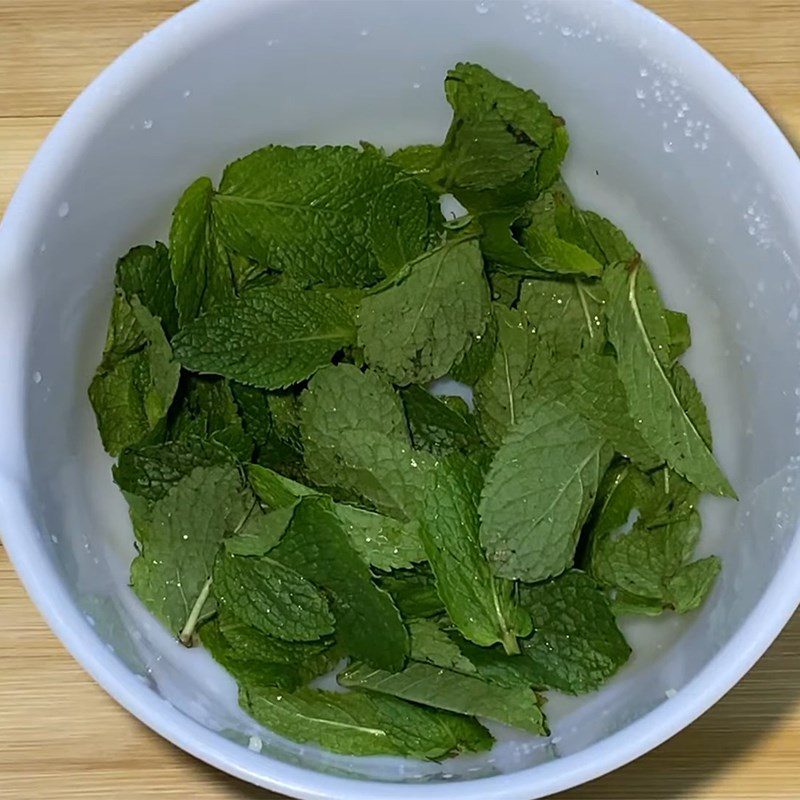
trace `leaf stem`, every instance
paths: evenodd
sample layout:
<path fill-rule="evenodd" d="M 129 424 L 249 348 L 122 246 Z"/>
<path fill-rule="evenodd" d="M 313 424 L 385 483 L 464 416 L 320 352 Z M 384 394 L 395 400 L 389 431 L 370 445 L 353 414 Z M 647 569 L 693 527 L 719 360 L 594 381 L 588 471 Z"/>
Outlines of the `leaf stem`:
<path fill-rule="evenodd" d="M 515 655 L 519 655 L 521 651 L 516 637 L 511 631 L 504 630 L 502 642 L 506 654 L 510 656 Z"/>
<path fill-rule="evenodd" d="M 209 577 L 203 586 L 193 607 L 185 624 L 178 637 L 181 644 L 187 647 L 192 647 L 194 633 L 204 605 L 209 595 L 213 577 Z"/>

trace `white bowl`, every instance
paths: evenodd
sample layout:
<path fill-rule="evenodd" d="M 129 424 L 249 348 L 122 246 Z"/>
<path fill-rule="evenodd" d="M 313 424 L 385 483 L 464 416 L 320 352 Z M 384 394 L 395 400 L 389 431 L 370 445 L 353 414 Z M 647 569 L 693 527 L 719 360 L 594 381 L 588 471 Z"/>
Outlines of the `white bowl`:
<path fill-rule="evenodd" d="M 799 474 L 800 458 L 800 166 L 794 152 L 754 98 L 709 55 L 672 27 L 627 0 L 561 0 L 557 2 L 231 2 L 208 0 L 181 13 L 131 48 L 84 92 L 49 136 L 21 183 L 0 228 L 0 522 L 6 547 L 31 596 L 63 643 L 108 692 L 149 726 L 190 753 L 245 780 L 300 798 L 454 798 L 474 800 L 540 797 L 599 776 L 651 749 L 686 726 L 736 683 L 776 636 L 800 600 Z M 708 401 L 719 455 L 742 500 L 707 502 L 702 550 L 721 554 L 725 568 L 710 601 L 697 614 L 625 624 L 637 656 L 602 692 L 574 701 L 552 700 L 553 740 L 517 739 L 502 743 L 491 757 L 464 758 L 444 765 L 339 757 L 283 741 L 256 726 L 237 710 L 233 683 L 204 653 L 182 650 L 147 614 L 126 586 L 133 541 L 124 502 L 114 487 L 85 391 L 103 346 L 115 257 L 134 244 L 165 236 L 171 208 L 184 187 L 199 174 L 218 176 L 224 163 L 265 143 L 371 142 L 387 146 L 441 140 L 450 113 L 441 93 L 445 69 L 462 59 L 477 61 L 522 85 L 535 87 L 567 121 L 573 142 L 565 170 L 580 202 L 609 216 L 628 232 L 652 264 L 670 305 L 688 311 L 696 335 L 689 362 Z"/>

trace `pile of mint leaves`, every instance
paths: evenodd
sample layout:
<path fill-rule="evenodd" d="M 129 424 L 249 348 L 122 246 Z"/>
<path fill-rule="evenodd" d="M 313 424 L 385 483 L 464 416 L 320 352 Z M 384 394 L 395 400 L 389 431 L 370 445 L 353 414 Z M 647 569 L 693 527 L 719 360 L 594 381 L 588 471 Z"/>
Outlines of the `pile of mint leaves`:
<path fill-rule="evenodd" d="M 543 690 L 577 694 L 596 690 L 626 662 L 631 651 L 616 622 L 618 615 L 692 611 L 707 597 L 721 566 L 717 557 L 693 558 L 701 527 L 696 507 L 701 493 L 736 496 L 712 455 L 711 431 L 701 394 L 679 359 L 691 342 L 687 316 L 664 307 L 649 269 L 623 233 L 605 218 L 577 207 L 559 173 L 569 143 L 565 124 L 534 92 L 518 88 L 476 65 L 463 63 L 447 74 L 444 89 L 454 117 L 442 145 L 411 146 L 389 155 L 375 146 L 266 147 L 228 165 L 216 190 L 207 177 L 189 185 L 174 211 L 168 245 L 137 246 L 120 259 L 105 351 L 89 391 L 104 446 L 118 460 L 112 471 L 130 506 L 138 553 L 131 568 L 131 586 L 152 613 L 186 645 L 202 643 L 239 683 L 241 705 L 257 720 L 282 736 L 352 755 L 389 754 L 431 759 L 491 748 L 493 722 L 546 735 Z M 471 388 L 472 402 L 428 390 L 445 375 Z M 441 210 L 441 195 L 455 196 L 467 213 L 445 220 Z M 316 679 L 336 669 L 342 692 L 317 688 Z"/>

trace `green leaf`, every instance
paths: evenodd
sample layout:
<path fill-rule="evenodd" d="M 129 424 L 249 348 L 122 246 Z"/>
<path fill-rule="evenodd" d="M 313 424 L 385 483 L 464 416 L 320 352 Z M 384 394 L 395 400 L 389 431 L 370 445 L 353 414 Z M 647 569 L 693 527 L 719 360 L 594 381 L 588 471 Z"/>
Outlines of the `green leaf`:
<path fill-rule="evenodd" d="M 244 687 L 276 687 L 289 691 L 296 689 L 331 670 L 338 660 L 338 656 L 330 641 L 302 642 L 288 642 L 266 636 L 259 631 L 228 616 L 223 615 L 202 626 L 200 633 L 201 642 L 218 662 Z"/>
<path fill-rule="evenodd" d="M 641 261 L 628 264 L 616 264 L 608 268 L 604 280 L 609 295 L 608 314 L 609 335 L 617 353 L 620 376 L 625 387 L 631 412 L 645 441 L 679 473 L 703 490 L 720 495 L 735 497 L 735 493 L 714 458 L 709 445 L 703 435 L 702 424 L 681 399 L 675 381 L 675 374 L 669 363 L 669 332 L 662 305 L 652 278 Z"/>
<path fill-rule="evenodd" d="M 89 397 L 96 414 L 98 426 L 105 449 L 112 455 L 118 455 L 124 448 L 137 442 L 156 429 L 165 417 L 177 388 L 180 371 L 179 364 L 173 360 L 172 351 L 160 323 L 140 302 L 137 296 L 127 298 L 117 289 L 112 309 L 111 320 L 102 361 L 89 387 Z"/>
<path fill-rule="evenodd" d="M 438 594 L 434 578 L 428 567 L 423 568 L 418 567 L 414 570 L 399 570 L 380 578 L 379 585 L 391 594 L 394 602 L 404 617 L 409 619 L 435 616 L 444 612 L 444 606 Z"/>
<path fill-rule="evenodd" d="M 684 613 L 698 608 L 709 594 L 721 569 L 721 561 L 715 556 L 711 556 L 686 565 L 679 570 L 667 582 L 666 588 L 667 600 L 670 606 L 678 613 Z"/>
<path fill-rule="evenodd" d="M 543 688 L 540 675 L 537 667 L 531 659 L 524 655 L 508 655 L 498 646 L 487 648 L 477 646 L 451 632 L 451 637 L 457 644 L 463 656 L 468 659 L 474 671 L 482 680 L 508 688 L 532 688 L 539 689 Z"/>
<path fill-rule="evenodd" d="M 330 361 L 337 351 L 353 342 L 355 338 L 352 310 L 323 290 L 307 290 L 301 293 L 298 287 L 286 283 L 247 291 L 239 300 L 219 304 L 182 330 L 175 339 L 176 355 L 187 369 L 217 374 L 248 384 L 273 389 L 289 386 L 311 376 L 317 369 Z"/>
<path fill-rule="evenodd" d="M 234 456 L 225 446 L 213 440 L 206 441 L 200 438 L 188 436 L 180 441 L 173 441 L 158 445 L 134 446 L 123 451 L 120 455 L 117 463 L 112 469 L 115 481 L 122 491 L 129 495 L 139 496 L 148 501 L 158 501 L 177 483 L 195 468 L 224 465 L 234 462 Z"/>
<path fill-rule="evenodd" d="M 312 641 L 333 632 L 333 619 L 324 596 L 313 584 L 296 571 L 268 556 L 257 558 L 236 555 L 223 548 L 214 566 L 213 579 L 214 592 L 222 609 L 265 634 L 289 641 Z"/>
<path fill-rule="evenodd" d="M 409 649 L 408 636 L 399 613 L 388 594 L 374 584 L 366 563 L 351 545 L 343 525 L 330 500 L 318 497 L 306 497 L 299 501 L 288 530 L 279 544 L 270 554 L 276 561 L 297 572 L 324 589 L 332 596 L 332 609 L 336 622 L 337 639 L 348 654 L 387 669 L 398 669 L 403 665 Z"/>
<path fill-rule="evenodd" d="M 667 324 L 669 340 L 669 357 L 674 363 L 691 345 L 691 333 L 687 315 L 683 313 L 667 309 L 665 312 L 665 317 Z"/>
<path fill-rule="evenodd" d="M 232 555 L 262 557 L 277 545 L 288 528 L 294 512 L 294 505 L 278 508 L 272 511 L 263 512 L 254 504 L 244 523 L 236 534 L 227 538 L 225 542 L 225 549 Z"/>
<path fill-rule="evenodd" d="M 451 190 L 468 189 L 477 190 L 500 187 L 526 174 L 535 164 L 541 148 L 547 147 L 552 141 L 555 119 L 547 107 L 534 92 L 520 89 L 475 64 L 461 63 L 448 73 L 445 82 L 445 94 L 454 111 L 454 117 L 443 147 L 444 185 Z"/>
<path fill-rule="evenodd" d="M 255 719 L 279 735 L 303 743 L 314 743 L 331 751 L 348 755 L 397 755 L 423 759 L 438 759 L 464 751 L 484 751 L 491 747 L 493 740 L 489 733 L 476 721 L 419 707 L 396 699 L 357 692 L 344 694 L 312 689 L 302 689 L 290 694 L 277 689 L 249 689 L 245 694 L 244 705 Z"/>
<path fill-rule="evenodd" d="M 451 407 L 442 399 L 433 395 L 420 386 L 412 385 L 402 391 L 401 396 L 414 446 L 418 449 L 425 450 L 436 455 L 445 455 L 452 452 L 468 452 L 480 446 L 480 438 L 473 419 L 468 410 L 462 412 Z"/>
<path fill-rule="evenodd" d="M 593 512 L 588 526 L 590 538 L 587 553 L 587 566 L 593 576 L 615 593 L 615 612 L 655 614 L 670 606 L 682 613 L 698 606 L 710 589 L 719 567 L 717 558 L 689 564 L 700 534 L 701 522 L 695 507 L 700 494 L 692 485 L 665 469 L 648 477 L 630 466 L 620 465 L 610 471 L 603 481 L 602 500 Z M 631 529 L 627 530 L 631 519 L 636 519 Z"/>
<path fill-rule="evenodd" d="M 358 314 L 358 337 L 369 365 L 384 372 L 397 384 L 423 383 L 445 375 L 462 357 L 475 337 L 484 331 L 489 309 L 489 297 L 479 248 L 475 240 L 453 240 L 411 262 L 388 283 L 363 299 Z"/>
<path fill-rule="evenodd" d="M 474 337 L 463 356 L 450 370 L 449 374 L 453 379 L 469 385 L 474 385 L 489 368 L 495 352 L 497 337 L 497 324 L 493 315 L 489 313 L 484 331 Z"/>
<path fill-rule="evenodd" d="M 537 670 L 537 682 L 547 687 L 572 694 L 579 694 L 597 689 L 628 660 L 631 650 L 617 626 L 608 601 L 603 593 L 588 576 L 580 572 L 569 572 L 547 583 L 524 587 L 520 594 L 520 601 L 532 616 L 535 632 L 532 638 L 523 643 L 523 653 L 533 661 Z"/>
<path fill-rule="evenodd" d="M 304 439 L 308 474 L 318 486 L 329 489 L 335 496 L 340 495 L 363 502 L 381 513 L 408 522 L 416 516 L 423 476 L 429 457 L 411 447 L 401 402 L 389 383 L 373 371 L 362 372 L 352 365 L 341 364 L 318 371 L 303 396 L 301 423 Z"/>
<path fill-rule="evenodd" d="M 603 265 L 594 258 L 591 254 L 574 244 L 549 234 L 540 232 L 534 228 L 530 228 L 525 231 L 524 242 L 526 252 L 538 270 L 562 274 L 572 274 L 590 277 L 599 277 L 603 270 Z M 516 272 L 511 274 L 529 274 L 535 270 Z M 504 268 L 509 271 L 508 267 Z"/>
<path fill-rule="evenodd" d="M 273 433 L 273 422 L 269 399 L 269 393 L 264 390 L 230 381 L 229 386 L 241 420 L 241 425 L 246 435 L 252 442 L 257 453 L 268 444 Z"/>
<path fill-rule="evenodd" d="M 552 400 L 559 400 L 565 405 L 578 412 L 589 425 L 612 445 L 617 452 L 628 457 L 644 470 L 648 471 L 658 466 L 662 461 L 646 443 L 635 424 L 629 410 L 625 389 L 619 377 L 616 361 L 612 356 L 586 350 L 573 358 L 556 361 L 550 370 L 539 377 L 536 386 L 538 396 Z"/>
<path fill-rule="evenodd" d="M 345 504 L 334 502 L 333 506 L 348 536 L 350 543 L 365 561 L 378 569 L 387 570 L 412 567 L 414 563 L 426 560 L 416 525 L 409 523 L 405 524 L 380 514 Z M 256 494 L 271 508 L 293 507 L 298 499 L 309 496 L 325 496 L 319 492 L 258 465 L 249 465 L 248 470 L 249 478 Z"/>
<path fill-rule="evenodd" d="M 177 311 L 181 328 L 189 323 L 203 311 L 234 297 L 235 292 L 229 257 L 219 241 L 212 213 L 213 186 L 208 178 L 202 177 L 188 187 L 180 199 L 174 211 L 169 240 L 170 246 L 170 268 L 175 287 Z"/>
<path fill-rule="evenodd" d="M 290 664 L 268 662 L 247 658 L 236 652 L 220 631 L 216 618 L 202 625 L 199 634 L 201 643 L 209 651 L 211 655 L 241 686 L 276 687 L 286 691 L 292 691 L 300 687 L 308 680 L 297 666 Z"/>
<path fill-rule="evenodd" d="M 529 618 L 515 605 L 512 583 L 496 579 L 478 540 L 479 522 L 477 504 L 481 483 L 479 470 L 466 459 L 452 456 L 439 462 L 432 471 L 424 493 L 420 535 L 436 580 L 437 590 L 454 624 L 465 637 L 484 647 L 500 641 L 508 653 L 518 652 L 516 636 L 526 636 L 530 631 Z"/>
<path fill-rule="evenodd" d="M 475 408 L 481 429 L 487 441 L 494 447 L 499 446 L 509 428 L 516 423 L 532 393 L 532 375 L 539 339 L 528 323 L 527 317 L 520 311 L 494 304 L 493 313 L 497 323 L 497 346 L 490 366 L 475 384 L 474 391 Z"/>
<path fill-rule="evenodd" d="M 129 298 L 136 294 L 142 304 L 152 315 L 160 320 L 168 338 L 175 334 L 178 327 L 177 312 L 175 304 L 175 290 L 170 271 L 169 251 L 162 243 L 158 242 L 153 246 L 144 245 L 135 247 L 117 261 L 115 283 L 125 297 Z"/>
<path fill-rule="evenodd" d="M 437 233 L 441 218 L 436 197 L 422 184 L 374 150 L 361 152 L 351 147 L 301 147 L 267 146 L 227 166 L 213 203 L 215 223 L 229 248 L 292 276 L 299 284 L 362 287 L 380 280 L 383 268 L 399 264 L 403 257 L 392 249 L 394 243 L 417 256 Z M 389 213 L 394 205 L 401 213 Z"/>
<path fill-rule="evenodd" d="M 431 664 L 435 666 L 454 670 L 466 674 L 472 674 L 477 673 L 475 667 L 461 652 L 458 646 L 435 621 L 428 619 L 415 619 L 408 622 L 408 628 L 411 639 L 411 647 L 410 656 L 413 661 Z"/>
<path fill-rule="evenodd" d="M 386 186 L 374 196 L 369 229 L 370 244 L 380 267 L 384 274 L 391 277 L 399 272 L 405 265 L 438 243 L 442 230 L 442 216 L 436 197 L 418 180 L 410 178 Z"/>
<path fill-rule="evenodd" d="M 580 530 L 592 505 L 598 484 L 610 458 L 607 445 L 578 414 L 559 403 L 541 402 L 532 407 L 510 431 L 494 458 L 481 495 L 480 512 L 481 521 L 480 538 L 495 571 L 500 576 L 534 582 L 560 574 L 572 564 Z"/>
<path fill-rule="evenodd" d="M 426 144 L 421 145 L 414 145 L 399 149 L 389 156 L 390 161 L 396 164 L 406 172 L 415 176 L 438 193 L 442 193 L 440 163 L 442 155 L 440 146 Z"/>
<path fill-rule="evenodd" d="M 134 529 L 139 543 L 139 554 L 131 565 L 131 586 L 150 611 L 174 633 L 178 633 L 190 617 L 191 612 L 211 574 L 215 557 L 224 536 L 232 531 L 246 512 L 247 495 L 243 492 L 238 471 L 233 465 L 196 468 L 177 482 L 148 509 L 132 507 Z M 209 601 L 206 608 L 214 605 Z"/>
<path fill-rule="evenodd" d="M 412 663 L 399 674 L 374 669 L 364 664 L 353 664 L 340 674 L 338 680 L 343 686 L 362 689 L 401 698 L 416 703 L 467 715 L 473 715 L 507 724 L 535 734 L 544 735 L 548 733 L 544 717 L 535 694 L 532 690 L 522 687 L 508 688 L 486 682 L 478 678 L 420 663 Z"/>
<path fill-rule="evenodd" d="M 621 261 L 629 262 L 638 255 L 636 250 L 621 231 L 608 220 L 593 212 L 578 209 L 560 192 L 555 195 L 555 221 L 558 234 L 562 239 L 579 247 L 589 253 L 601 264 L 608 265 Z"/>
<path fill-rule="evenodd" d="M 548 339 L 558 357 L 573 355 L 583 349 L 600 350 L 605 343 L 605 292 L 600 284 L 573 279 L 565 281 L 528 281 L 523 284 L 518 305 L 519 310 L 525 313 L 539 337 Z"/>
<path fill-rule="evenodd" d="M 227 380 L 190 376 L 184 380 L 178 394 L 178 399 L 171 411 L 167 431 L 167 438 L 172 441 L 202 439 L 208 442 L 218 442 L 242 461 L 249 460 L 253 452 L 253 439 L 245 433 L 240 415 Z"/>

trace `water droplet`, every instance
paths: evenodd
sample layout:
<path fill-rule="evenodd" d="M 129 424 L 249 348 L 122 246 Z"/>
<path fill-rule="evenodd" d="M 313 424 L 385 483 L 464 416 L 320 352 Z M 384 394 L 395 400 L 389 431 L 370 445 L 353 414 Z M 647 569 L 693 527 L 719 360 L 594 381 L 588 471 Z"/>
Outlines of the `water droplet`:
<path fill-rule="evenodd" d="M 674 143 L 670 140 L 663 140 L 663 149 L 665 153 L 675 153 L 675 148 Z"/>
<path fill-rule="evenodd" d="M 574 31 L 571 27 L 567 26 L 563 26 L 562 28 L 561 26 L 561 32 L 562 36 L 567 37 L 572 36 Z"/>
<path fill-rule="evenodd" d="M 70 206 L 68 202 L 64 201 L 59 206 L 57 211 L 59 218 L 66 218 L 70 211 Z"/>
<path fill-rule="evenodd" d="M 41 383 L 42 379 L 42 375 L 40 371 L 35 371 L 32 376 L 33 382 L 37 384 Z"/>
<path fill-rule="evenodd" d="M 640 100 L 641 100 L 645 99 L 646 95 L 646 91 L 644 89 L 640 88 L 636 90 L 636 97 Z"/>
<path fill-rule="evenodd" d="M 143 127 L 146 131 L 151 129 L 153 125 L 153 121 L 150 119 L 146 119 L 143 123 Z"/>
<path fill-rule="evenodd" d="M 44 253 L 46 251 L 47 247 L 46 243 L 42 242 L 39 247 L 39 251 L 40 253 Z"/>
<path fill-rule="evenodd" d="M 483 15 L 487 14 L 489 10 L 488 5 L 484 2 L 480 2 L 475 5 L 475 10 L 478 14 Z"/>
<path fill-rule="evenodd" d="M 421 86 L 422 85 L 418 82 L 414 82 L 412 85 L 412 88 L 417 89 L 419 89 Z"/>
<path fill-rule="evenodd" d="M 191 90 L 189 89 L 185 89 L 182 95 L 184 99 L 188 98 L 191 94 Z"/>
<path fill-rule="evenodd" d="M 368 36 L 369 32 L 369 30 L 367 29 L 363 29 L 360 31 L 360 35 L 363 37 L 364 37 Z"/>
<path fill-rule="evenodd" d="M 649 74 L 648 68 L 643 67 L 639 69 L 639 73 L 641 77 L 647 77 Z"/>
<path fill-rule="evenodd" d="M 757 291 L 761 293 L 765 292 L 765 283 L 763 280 L 759 280 L 757 284 Z"/>
<path fill-rule="evenodd" d="M 58 537 L 54 534 L 51 534 L 50 537 L 51 541 L 55 544 L 57 544 L 59 540 L 58 541 Z"/>

